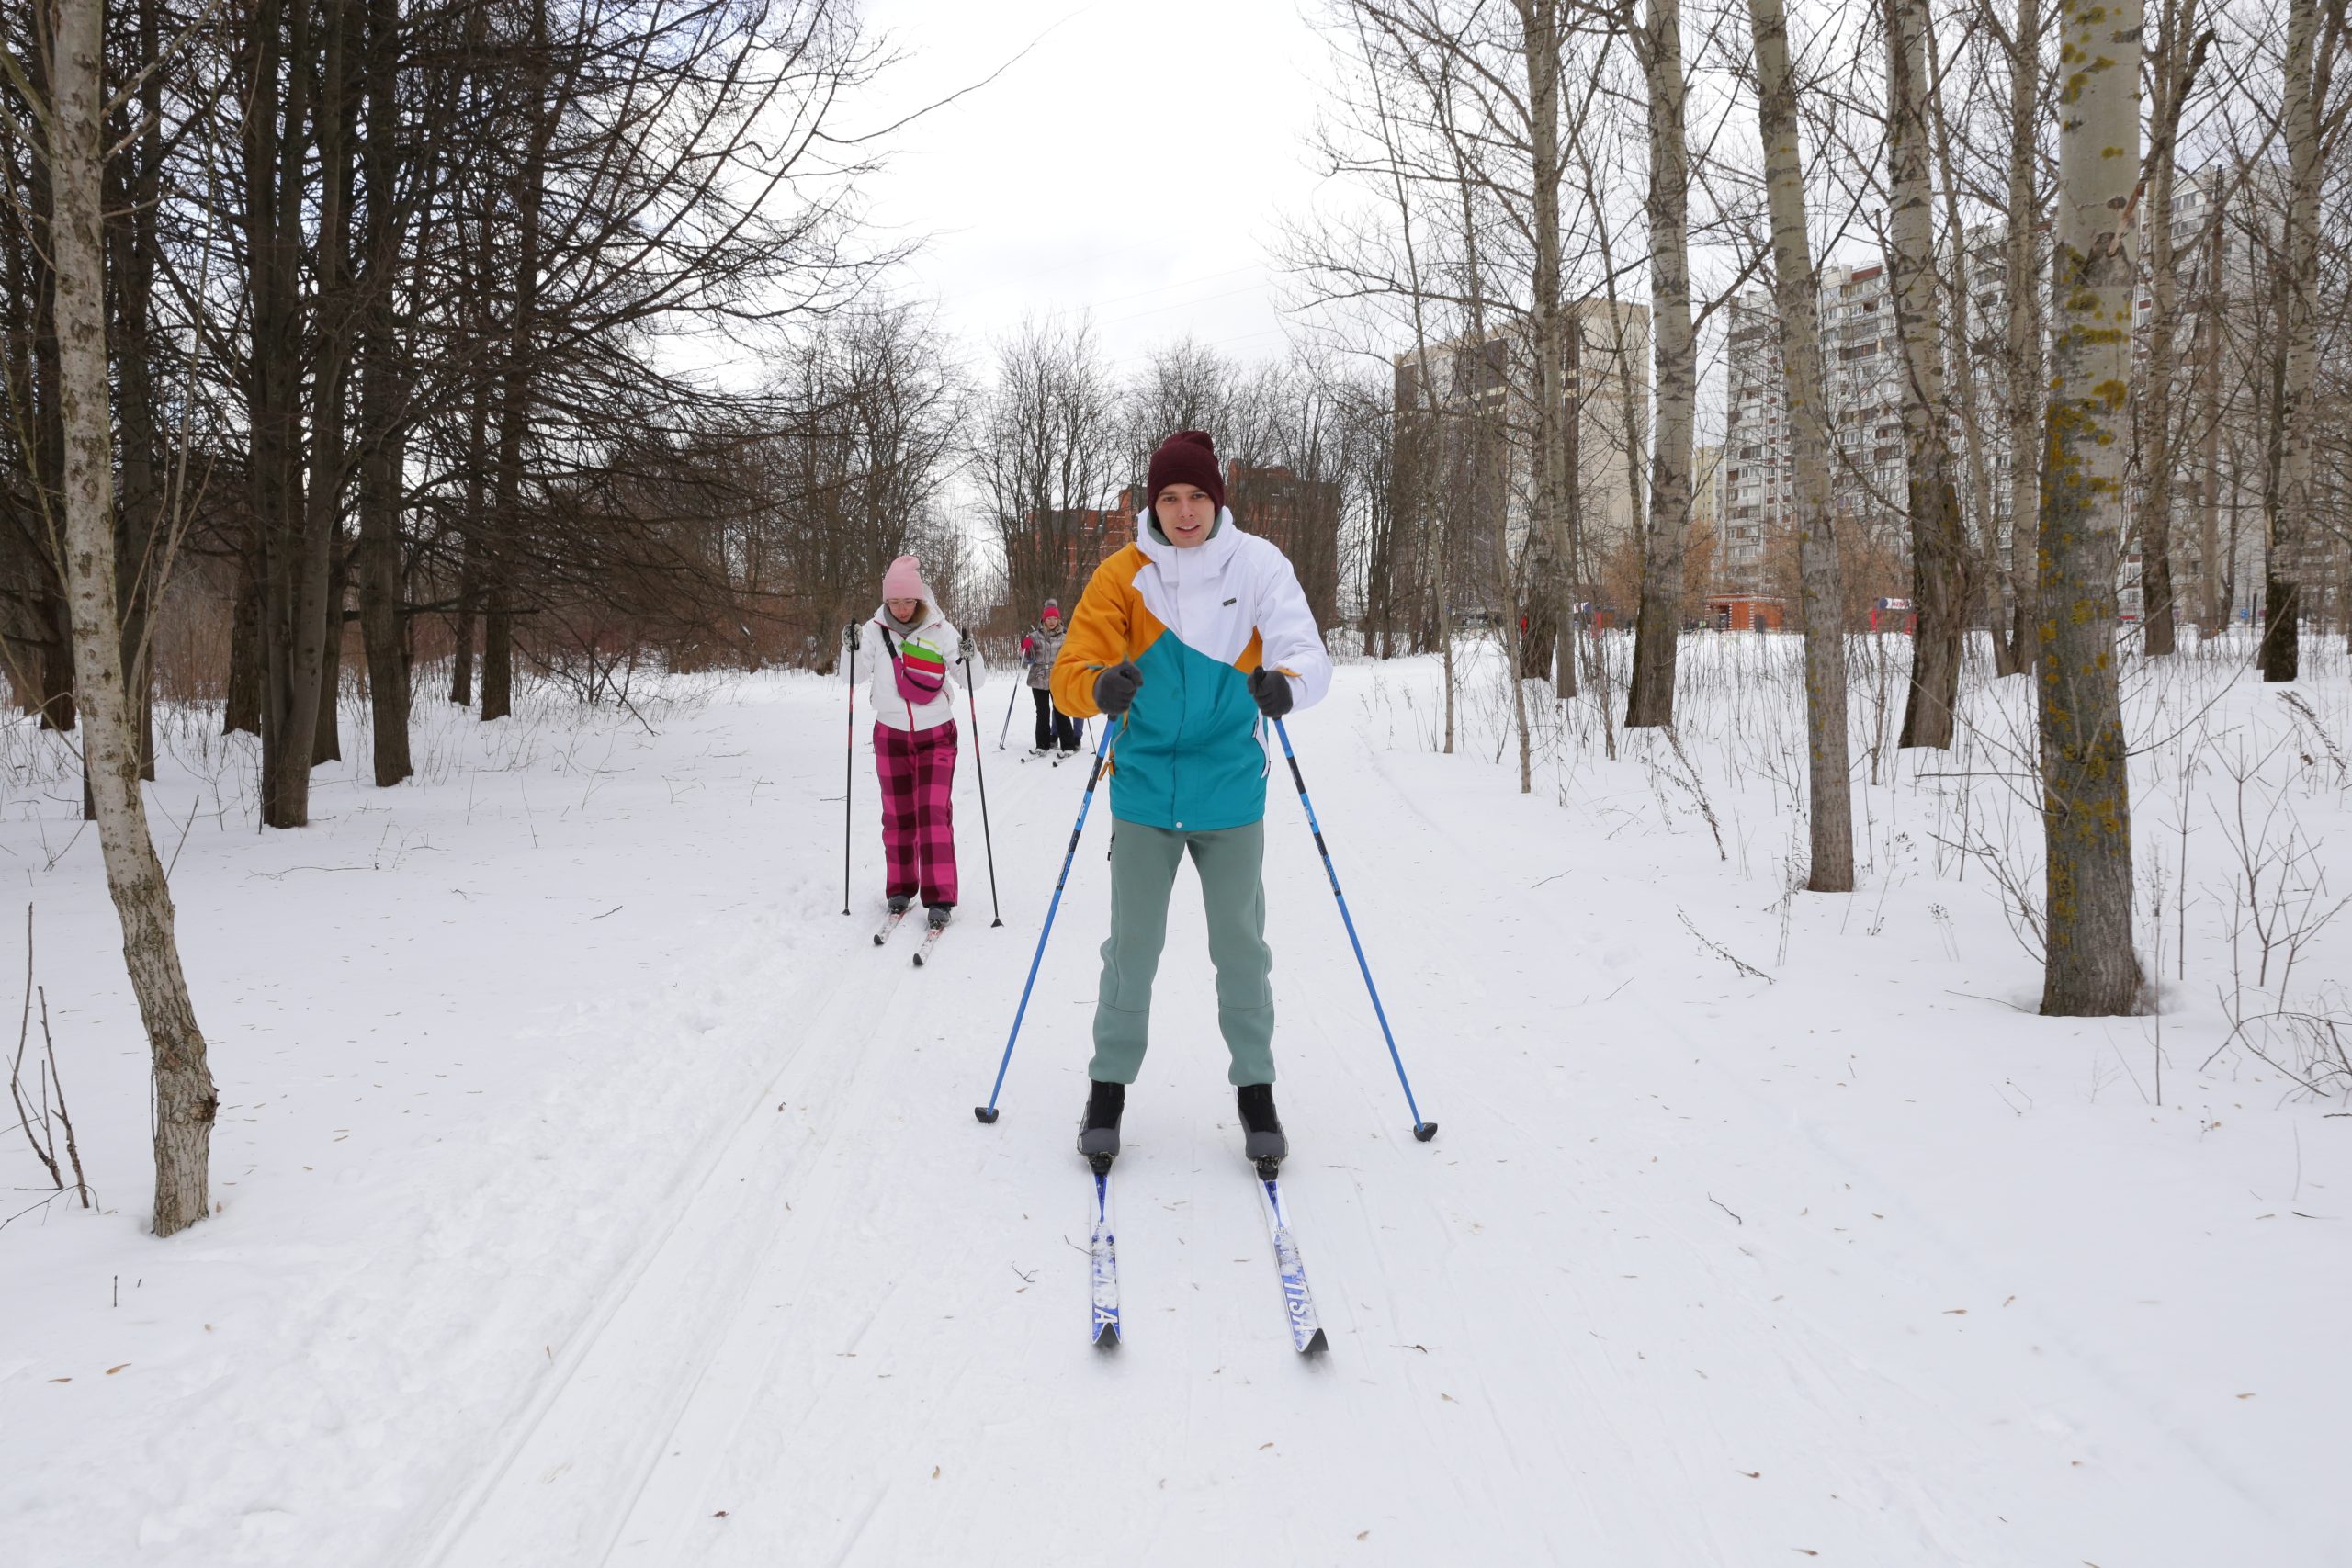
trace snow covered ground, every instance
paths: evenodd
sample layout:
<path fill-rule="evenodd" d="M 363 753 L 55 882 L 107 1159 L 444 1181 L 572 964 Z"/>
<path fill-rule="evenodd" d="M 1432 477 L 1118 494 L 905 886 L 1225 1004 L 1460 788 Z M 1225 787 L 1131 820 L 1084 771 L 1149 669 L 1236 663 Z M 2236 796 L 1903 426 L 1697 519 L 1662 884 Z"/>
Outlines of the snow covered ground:
<path fill-rule="evenodd" d="M 2034 826 L 2014 786 L 2024 682 L 1975 690 L 1968 741 L 1949 756 L 1893 753 L 1884 649 L 1858 643 L 1858 894 L 1787 895 L 1802 775 L 1788 638 L 1691 644 L 1682 747 L 1622 734 L 1609 761 L 1592 698 L 1543 716 L 1532 795 L 1520 795 L 1491 656 L 1465 679 L 1464 755 L 1438 754 L 1435 662 L 1355 663 L 1292 731 L 1434 1142 L 1418 1145 L 1295 798 L 1276 773 L 1268 863 L 1290 1204 L 1332 1348 L 1296 1358 L 1224 1077 L 1195 893 L 1180 882 L 1149 1057 L 1115 1176 L 1127 1344 L 1106 1355 L 1086 1344 L 1089 1183 L 1071 1148 L 1106 892 L 1098 799 L 993 1127 L 978 1124 L 1084 779 L 993 749 L 1004 688 L 981 694 L 1002 927 L 989 928 L 977 791 L 960 781 L 966 907 L 928 970 L 869 945 L 879 875 L 870 764 L 858 760 L 854 918 L 841 916 L 842 686 L 808 676 L 671 682 L 634 715 L 536 693 L 518 719 L 488 728 L 423 704 L 417 782 L 377 792 L 357 762 L 323 771 L 310 831 L 256 831 L 249 751 L 182 716 L 153 795 L 220 1097 L 213 1219 L 166 1244 L 147 1237 L 144 1053 L 95 853 L 56 743 L 11 729 L 0 851 L 36 908 L 36 962 L 99 1213 L 49 1202 L 19 1133 L 1 1131 L 0 1551 L 10 1564 L 568 1564 L 1407 1562 L 2323 1564 L 2352 1562 L 2335 1441 L 2351 1402 L 2352 1115 L 2304 1021 L 2351 1017 L 2352 929 L 2312 922 L 2346 891 L 2352 682 L 2333 649 L 2301 716 L 2219 658 L 2132 677 L 2136 807 L 2160 1017 L 2048 1021 L 2000 878 L 2033 880 Z M 0 975 L 23 973 L 7 917 Z"/>

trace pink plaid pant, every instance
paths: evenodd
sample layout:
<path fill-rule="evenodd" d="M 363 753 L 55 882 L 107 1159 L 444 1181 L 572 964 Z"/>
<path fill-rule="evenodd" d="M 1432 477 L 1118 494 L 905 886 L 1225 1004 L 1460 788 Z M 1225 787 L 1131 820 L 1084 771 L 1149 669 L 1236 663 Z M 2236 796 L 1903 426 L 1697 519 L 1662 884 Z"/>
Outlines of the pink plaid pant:
<path fill-rule="evenodd" d="M 912 733 L 876 723 L 873 736 L 882 798 L 882 832 L 886 861 L 886 897 L 920 894 L 925 907 L 956 903 L 958 896 L 952 815 L 952 784 L 957 750 L 956 727 L 952 721 Z"/>

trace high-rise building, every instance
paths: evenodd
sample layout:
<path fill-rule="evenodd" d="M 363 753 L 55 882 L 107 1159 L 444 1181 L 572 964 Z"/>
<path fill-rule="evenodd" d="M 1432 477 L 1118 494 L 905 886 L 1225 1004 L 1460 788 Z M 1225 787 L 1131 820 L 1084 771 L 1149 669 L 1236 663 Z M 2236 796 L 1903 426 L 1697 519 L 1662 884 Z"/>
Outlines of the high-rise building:
<path fill-rule="evenodd" d="M 1830 426 L 1833 502 L 1841 539 L 1878 581 L 1846 585 L 1857 597 L 1905 594 L 1909 579 L 1907 471 L 1902 422 L 1903 360 L 1884 266 L 1824 265 L 1817 296 L 1825 390 Z M 2212 242 L 2225 196 L 2233 211 L 2221 236 L 2218 298 L 2224 311 L 2246 308 L 2255 287 L 2251 234 L 2259 230 L 2267 175 L 2233 180 L 2211 167 L 2180 175 L 2172 223 L 2181 294 L 2174 388 L 2174 490 L 2171 536 L 2176 592 L 2187 603 L 2209 569 L 2234 584 L 2258 581 L 2260 540 L 2249 532 L 2231 545 L 2211 536 L 2210 495 L 2243 496 L 2253 477 L 2226 471 L 2188 481 L 2205 457 L 2183 445 L 2199 332 L 2192 319 L 2211 297 Z M 1719 541 L 1724 582 L 1743 593 L 1768 589 L 1773 542 L 1790 540 L 1794 488 L 1776 310 L 1769 293 L 1750 289 L 1730 302 L 1724 375 L 1725 434 Z M 1966 231 L 1965 344 L 1947 343 L 1952 466 L 1965 519 L 1980 547 L 2007 560 L 2012 530 L 2009 480 L 2015 460 L 2005 409 L 2007 288 L 2004 228 L 1988 224 Z M 2120 616 L 2128 623 L 2142 615 L 2136 483 L 2129 496 L 2118 586 Z M 2144 367 L 2153 304 L 2143 288 L 2138 303 L 2135 363 Z M 2036 260 L 2037 288 L 2049 289 L 2047 248 Z"/>
<path fill-rule="evenodd" d="M 1885 268 L 1831 265 L 1821 268 L 1819 304 L 1824 389 L 1829 415 L 1832 499 L 1841 534 L 1900 553 L 1904 546 L 1907 502 L 1901 420 L 1900 361 Z M 1768 543 L 1785 535 L 1794 502 L 1794 479 L 1776 311 L 1768 294 L 1752 290 L 1736 297 L 1728 310 L 1722 538 L 1724 575 L 1730 585 L 1743 592 L 1761 592 L 1766 585 Z"/>

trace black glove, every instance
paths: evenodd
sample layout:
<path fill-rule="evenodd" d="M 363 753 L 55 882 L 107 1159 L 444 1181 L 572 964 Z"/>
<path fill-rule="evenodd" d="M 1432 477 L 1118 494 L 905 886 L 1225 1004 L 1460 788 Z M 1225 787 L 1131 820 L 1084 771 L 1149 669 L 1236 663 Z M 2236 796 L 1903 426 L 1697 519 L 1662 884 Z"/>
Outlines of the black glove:
<path fill-rule="evenodd" d="M 1288 678 L 1280 671 L 1270 667 L 1261 666 L 1248 676 L 1248 689 L 1261 713 L 1269 719 L 1281 719 L 1292 709 L 1294 697 Z"/>
<path fill-rule="evenodd" d="M 1109 717 L 1117 718 L 1127 711 L 1143 682 L 1142 671 L 1131 661 L 1124 661 L 1099 672 L 1094 686 L 1094 699 L 1101 713 Z"/>

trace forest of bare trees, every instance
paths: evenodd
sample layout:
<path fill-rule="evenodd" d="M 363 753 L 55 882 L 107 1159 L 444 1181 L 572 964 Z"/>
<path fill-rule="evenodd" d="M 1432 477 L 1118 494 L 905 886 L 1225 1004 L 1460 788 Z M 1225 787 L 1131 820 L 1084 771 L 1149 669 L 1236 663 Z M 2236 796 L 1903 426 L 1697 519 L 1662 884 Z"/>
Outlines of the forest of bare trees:
<path fill-rule="evenodd" d="M 1568 704 L 1611 667 L 1594 653 L 1609 627 L 1635 625 L 1623 726 L 1672 726 L 1676 641 L 1763 602 L 1805 635 L 1812 775 L 1809 887 L 1849 887 L 1848 638 L 1884 615 L 1909 636 L 1901 747 L 1950 750 L 1970 637 L 1983 636 L 1989 673 L 2034 673 L 2047 854 L 2048 1012 L 2133 1011 L 2142 980 L 2131 951 L 2132 847 L 2117 683 L 2126 660 L 2174 657 L 2184 621 L 2215 649 L 2231 624 L 2257 625 L 2262 677 L 2291 681 L 2301 639 L 2346 634 L 2351 473 L 2318 455 L 2346 413 L 2318 384 L 2327 344 L 2344 336 L 2345 187 L 2342 4 L 2160 0 L 2152 12 L 2038 0 L 1694 6 L 1669 0 L 1331 0 L 1322 20 L 1342 82 L 1317 152 L 1358 200 L 1291 227 L 1287 251 L 1304 297 L 1398 366 L 1384 538 L 1408 532 L 1472 548 L 1368 556 L 1365 610 L 1431 601 L 1450 626 L 1493 624 L 1526 682 L 1513 694 L 1526 788 L 1530 701 Z M 1465 519 L 1446 514 L 1477 486 L 1436 477 L 1461 464 L 1494 493 Z M 1714 536 L 1699 573 L 1682 568 L 1699 516 Z M 1690 490 L 1698 457 L 1721 473 L 1712 498 Z M 1756 330 L 1724 335 L 1732 300 Z"/>

